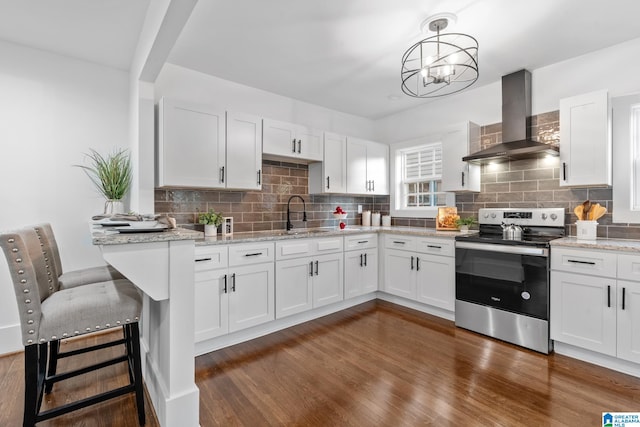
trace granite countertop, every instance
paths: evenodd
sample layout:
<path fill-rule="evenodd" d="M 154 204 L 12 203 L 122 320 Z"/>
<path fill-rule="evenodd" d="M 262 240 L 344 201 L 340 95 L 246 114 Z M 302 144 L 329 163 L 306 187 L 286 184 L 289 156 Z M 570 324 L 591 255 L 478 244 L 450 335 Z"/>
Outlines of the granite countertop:
<path fill-rule="evenodd" d="M 113 245 L 135 243 L 165 242 L 183 240 L 195 240 L 203 238 L 204 233 L 202 232 L 179 227 L 171 230 L 155 232 L 133 233 L 128 233 L 122 234 L 116 231 L 97 225 L 91 225 L 92 243 L 95 245 Z"/>
<path fill-rule="evenodd" d="M 602 250 L 611 250 L 631 252 L 640 252 L 640 241 L 636 240 L 616 239 L 598 238 L 595 240 L 579 240 L 574 236 L 551 240 L 551 247 L 561 247 L 578 248 Z"/>
<path fill-rule="evenodd" d="M 306 238 L 311 238 L 335 236 L 344 236 L 357 234 L 376 233 L 401 234 L 408 235 L 447 238 L 453 239 L 457 235 L 462 234 L 457 231 L 439 231 L 432 228 L 411 227 L 401 226 L 381 227 L 350 226 L 342 230 L 333 227 L 327 228 L 303 229 L 295 229 L 290 232 L 283 230 L 279 230 L 256 232 L 249 232 L 235 233 L 229 236 L 206 237 L 196 240 L 196 246 L 203 246 L 233 243 L 245 243 L 261 241 L 271 241 Z"/>
<path fill-rule="evenodd" d="M 180 227 L 170 230 L 160 232 L 140 233 L 127 233 L 123 234 L 98 226 L 93 226 L 91 230 L 94 245 L 109 245 L 135 243 L 161 242 L 179 240 L 195 240 L 196 246 L 203 246 L 234 243 L 244 243 L 262 241 L 272 241 L 290 239 L 325 237 L 338 235 L 343 236 L 356 234 L 377 233 L 399 234 L 416 236 L 446 238 L 452 239 L 463 233 L 456 231 L 441 231 L 429 228 L 398 226 L 382 227 L 351 226 L 341 230 L 334 227 L 310 229 L 295 229 L 290 232 L 283 230 L 278 230 L 258 232 L 249 232 L 235 233 L 230 236 L 205 237 L 202 232 Z"/>

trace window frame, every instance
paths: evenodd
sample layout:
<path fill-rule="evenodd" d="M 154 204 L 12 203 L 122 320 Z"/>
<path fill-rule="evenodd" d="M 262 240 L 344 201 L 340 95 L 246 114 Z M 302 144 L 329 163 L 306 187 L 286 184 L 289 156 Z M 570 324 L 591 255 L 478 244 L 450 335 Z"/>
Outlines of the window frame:
<path fill-rule="evenodd" d="M 403 153 L 427 145 L 440 144 L 442 150 L 444 145 L 441 136 L 439 135 L 418 138 L 390 145 L 390 212 L 392 216 L 414 218 L 437 218 L 438 206 L 420 207 L 411 208 L 404 206 L 404 172 L 402 163 Z M 455 206 L 455 193 L 451 192 L 442 192 L 445 196 L 445 200 L 446 206 Z M 442 182 L 442 177 L 440 177 L 440 182 Z M 443 151 L 442 156 L 445 156 Z"/>

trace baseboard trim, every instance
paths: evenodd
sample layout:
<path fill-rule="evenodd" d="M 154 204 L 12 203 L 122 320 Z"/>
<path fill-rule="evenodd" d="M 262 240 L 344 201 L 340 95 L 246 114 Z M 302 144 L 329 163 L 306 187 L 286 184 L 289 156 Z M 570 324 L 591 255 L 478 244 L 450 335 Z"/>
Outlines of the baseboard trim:
<path fill-rule="evenodd" d="M 17 324 L 4 326 L 0 327 L 0 355 L 7 355 L 13 353 L 19 352 L 24 350 L 21 339 L 20 325 L 18 322 Z"/>
<path fill-rule="evenodd" d="M 556 341 L 554 341 L 554 349 L 555 353 L 563 355 L 600 366 L 629 375 L 640 378 L 640 365 L 617 358 L 577 347 Z"/>

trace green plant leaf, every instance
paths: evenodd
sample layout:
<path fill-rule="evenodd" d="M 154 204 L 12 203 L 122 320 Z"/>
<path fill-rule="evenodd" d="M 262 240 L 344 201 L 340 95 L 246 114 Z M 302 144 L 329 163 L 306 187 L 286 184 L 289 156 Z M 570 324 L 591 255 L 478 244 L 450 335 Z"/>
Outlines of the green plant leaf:
<path fill-rule="evenodd" d="M 90 149 L 90 153 L 85 154 L 86 158 L 90 161 L 90 165 L 73 165 L 80 168 L 84 171 L 96 188 L 106 199 L 115 200 L 120 200 L 125 197 L 130 189 L 132 177 L 132 168 L 129 154 L 127 150 L 123 149 L 118 149 L 106 156 L 102 155 L 94 149 Z"/>

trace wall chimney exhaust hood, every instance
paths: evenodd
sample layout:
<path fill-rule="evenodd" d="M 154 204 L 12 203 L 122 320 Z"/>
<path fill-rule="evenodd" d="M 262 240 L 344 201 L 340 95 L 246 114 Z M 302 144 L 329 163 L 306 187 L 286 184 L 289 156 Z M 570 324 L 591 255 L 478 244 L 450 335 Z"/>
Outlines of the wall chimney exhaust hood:
<path fill-rule="evenodd" d="M 558 148 L 547 144 L 531 140 L 531 73 L 526 70 L 521 70 L 502 77 L 502 136 L 503 142 L 465 157 L 461 160 L 476 164 L 485 164 L 495 161 L 501 161 L 544 157 L 549 155 L 558 156 L 559 152 Z"/>

